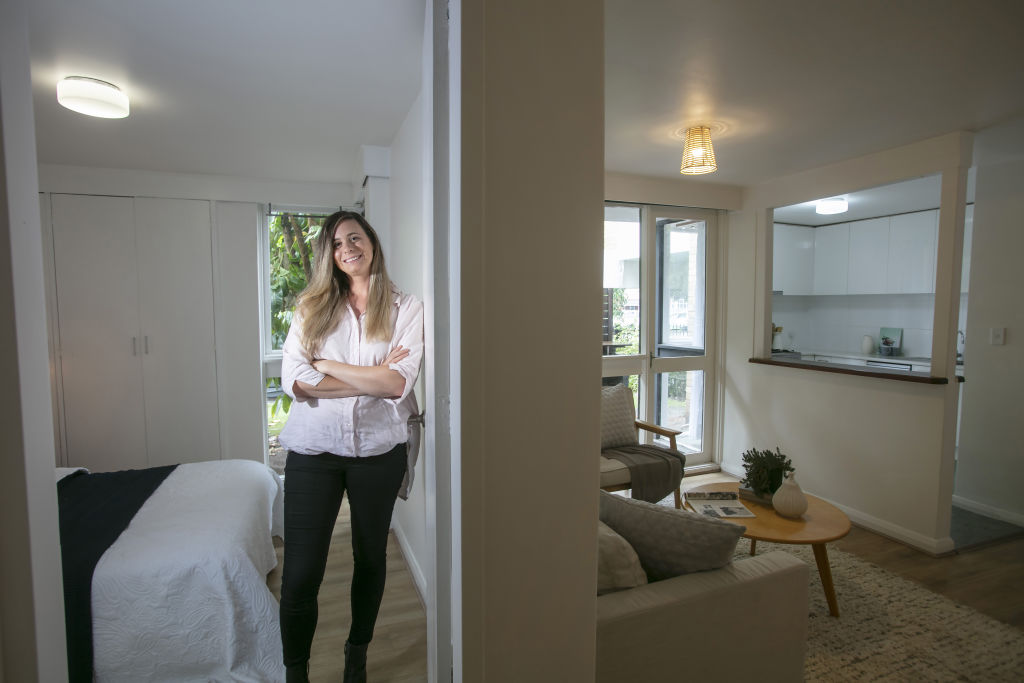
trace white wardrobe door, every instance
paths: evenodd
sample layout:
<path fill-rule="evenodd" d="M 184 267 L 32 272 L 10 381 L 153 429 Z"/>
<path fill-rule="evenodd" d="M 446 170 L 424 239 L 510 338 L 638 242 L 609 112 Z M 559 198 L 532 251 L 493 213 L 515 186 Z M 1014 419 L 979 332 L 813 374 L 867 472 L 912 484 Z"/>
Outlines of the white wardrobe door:
<path fill-rule="evenodd" d="M 210 206 L 208 201 L 144 198 L 135 198 L 136 235 L 140 274 L 141 324 L 144 355 L 143 369 L 146 398 L 146 431 L 150 466 L 220 459 L 220 450 L 214 327 Z"/>
<path fill-rule="evenodd" d="M 60 370 L 63 384 L 64 418 L 69 466 L 84 466 L 94 471 L 106 471 L 146 466 L 146 443 L 139 330 L 138 279 L 135 253 L 133 203 L 131 198 L 53 194 L 52 217 L 59 328 Z"/>

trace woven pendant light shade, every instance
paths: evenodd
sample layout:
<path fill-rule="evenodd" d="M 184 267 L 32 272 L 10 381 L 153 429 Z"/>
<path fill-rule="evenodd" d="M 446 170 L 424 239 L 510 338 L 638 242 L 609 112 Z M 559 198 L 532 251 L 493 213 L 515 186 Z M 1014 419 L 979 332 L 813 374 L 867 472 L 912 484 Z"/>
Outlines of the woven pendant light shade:
<path fill-rule="evenodd" d="M 686 129 L 685 143 L 680 172 L 684 174 L 702 174 L 711 173 L 717 171 L 717 165 L 711 139 L 709 126 L 697 126 Z"/>

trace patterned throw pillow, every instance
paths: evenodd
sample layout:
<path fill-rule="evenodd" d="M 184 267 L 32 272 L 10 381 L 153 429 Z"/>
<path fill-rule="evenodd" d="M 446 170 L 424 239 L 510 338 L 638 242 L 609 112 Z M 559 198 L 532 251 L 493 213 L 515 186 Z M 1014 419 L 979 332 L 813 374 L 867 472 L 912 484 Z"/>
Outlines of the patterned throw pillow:
<path fill-rule="evenodd" d="M 602 388 L 601 405 L 602 449 L 633 445 L 637 445 L 638 441 L 635 423 L 635 415 L 632 391 L 625 385 L 620 384 Z"/>
<path fill-rule="evenodd" d="M 631 499 L 600 491 L 600 519 L 624 538 L 635 550 L 650 581 L 656 581 L 683 574 L 720 568 L 730 562 L 738 540 L 745 530 L 743 526 L 710 518 L 694 513 Z"/>
<path fill-rule="evenodd" d="M 598 595 L 631 588 L 646 584 L 648 580 L 635 551 L 624 538 L 616 533 L 603 522 L 598 521 Z"/>

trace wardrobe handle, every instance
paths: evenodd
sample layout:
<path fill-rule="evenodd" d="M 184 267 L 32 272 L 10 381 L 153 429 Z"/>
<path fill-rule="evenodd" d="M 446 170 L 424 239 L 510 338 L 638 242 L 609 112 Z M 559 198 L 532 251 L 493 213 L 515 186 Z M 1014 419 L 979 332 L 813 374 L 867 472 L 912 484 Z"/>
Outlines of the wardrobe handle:
<path fill-rule="evenodd" d="M 132 352 L 133 356 L 137 356 L 137 337 L 133 336 L 132 339 Z"/>
<path fill-rule="evenodd" d="M 147 335 L 145 336 L 144 337 L 144 354 L 148 355 L 149 351 L 148 348 L 148 335 Z"/>

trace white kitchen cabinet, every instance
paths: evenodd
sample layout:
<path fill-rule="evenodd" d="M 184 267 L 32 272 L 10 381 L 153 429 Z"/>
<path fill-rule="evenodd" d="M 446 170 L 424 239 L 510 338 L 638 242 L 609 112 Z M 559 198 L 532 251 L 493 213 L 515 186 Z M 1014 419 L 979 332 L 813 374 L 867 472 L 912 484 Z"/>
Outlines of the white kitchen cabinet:
<path fill-rule="evenodd" d="M 843 223 L 834 225 L 814 228 L 813 294 L 847 294 L 847 282 L 849 262 L 849 223 Z"/>
<path fill-rule="evenodd" d="M 889 265 L 889 241 L 890 221 L 889 217 L 850 222 L 849 228 L 848 280 L 847 294 L 881 294 L 886 292 L 887 284 L 887 273 Z"/>
<path fill-rule="evenodd" d="M 220 458 L 214 331 L 210 209 L 207 201 L 53 194 L 52 214 L 59 351 L 67 464 L 105 471 Z"/>
<path fill-rule="evenodd" d="M 887 282 L 887 291 L 891 293 L 933 293 L 935 284 L 935 267 L 937 242 L 938 210 L 926 211 L 890 216 L 889 263 Z"/>
<path fill-rule="evenodd" d="M 773 290 L 786 295 L 808 295 L 813 293 L 814 250 L 814 229 L 809 227 L 775 223 L 774 228 L 773 251 Z"/>

